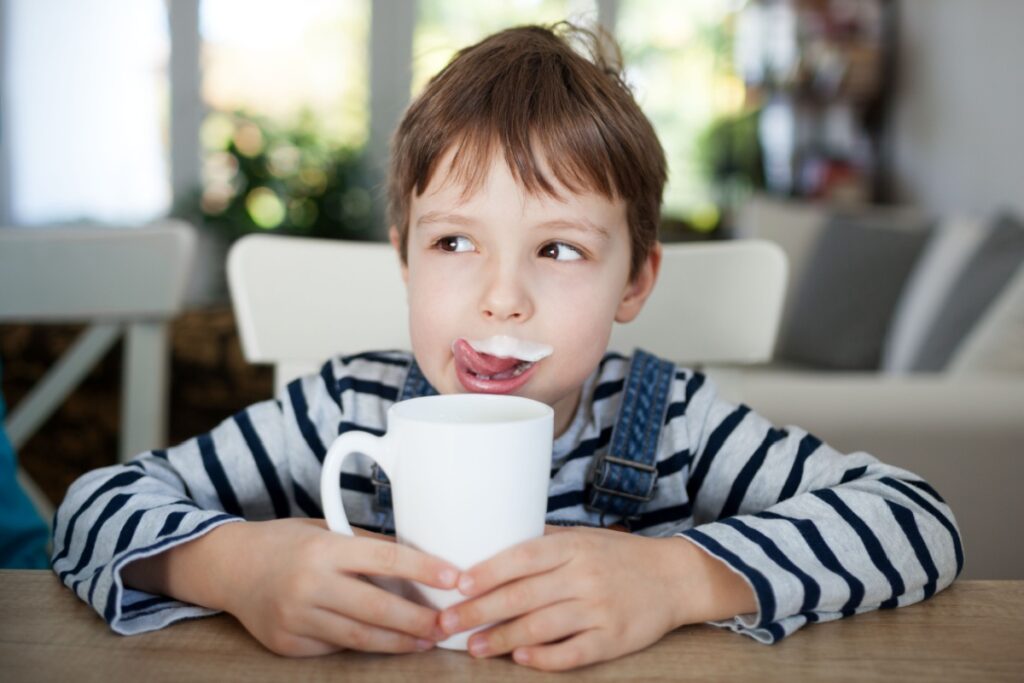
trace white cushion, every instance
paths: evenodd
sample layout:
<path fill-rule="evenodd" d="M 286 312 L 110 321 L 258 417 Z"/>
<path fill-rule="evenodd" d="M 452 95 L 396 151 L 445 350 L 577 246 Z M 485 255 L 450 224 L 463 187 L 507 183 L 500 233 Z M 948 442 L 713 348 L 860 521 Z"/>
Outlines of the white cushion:
<path fill-rule="evenodd" d="M 943 303 L 948 298 L 951 288 L 964 267 L 988 233 L 989 225 L 983 220 L 958 217 L 942 221 L 936 228 L 907 283 L 897 305 L 883 351 L 881 370 L 893 374 L 905 374 L 911 372 L 925 339 L 925 335 L 935 321 Z"/>

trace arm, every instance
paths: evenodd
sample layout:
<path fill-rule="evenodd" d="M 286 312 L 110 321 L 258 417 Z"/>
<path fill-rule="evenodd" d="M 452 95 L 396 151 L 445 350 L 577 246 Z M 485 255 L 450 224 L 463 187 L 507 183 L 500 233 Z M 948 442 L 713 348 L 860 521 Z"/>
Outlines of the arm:
<path fill-rule="evenodd" d="M 417 647 L 410 631 L 421 637 L 433 635 L 436 613 L 389 594 L 358 578 L 360 574 L 410 577 L 432 585 L 444 584 L 440 571 L 451 569 L 433 558 L 376 538 L 349 538 L 328 532 L 321 521 L 288 518 L 293 514 L 319 514 L 315 493 L 319 472 L 318 448 L 336 433 L 342 405 L 333 399 L 326 372 L 294 382 L 280 401 L 256 404 L 207 433 L 168 450 L 144 454 L 130 463 L 90 472 L 72 485 L 56 517 L 54 569 L 63 581 L 103 616 L 117 633 L 129 634 L 156 629 L 178 620 L 224 610 L 232 612 L 263 644 L 285 654 L 307 654 L 345 646 L 404 652 Z M 307 609 L 290 613 L 296 604 Z M 309 615 L 327 614 L 318 621 Z"/>
<path fill-rule="evenodd" d="M 697 527 L 679 533 L 743 577 L 754 592 L 758 603 L 755 612 L 721 624 L 765 642 L 774 642 L 810 622 L 833 620 L 865 610 L 914 604 L 950 584 L 963 566 L 961 540 L 951 511 L 938 494 L 917 475 L 883 463 L 865 453 L 842 454 L 798 427 L 775 428 L 748 408 L 721 400 L 712 383 L 697 373 L 687 379 L 700 385 L 692 394 L 685 417 L 695 453 L 687 486 Z"/>

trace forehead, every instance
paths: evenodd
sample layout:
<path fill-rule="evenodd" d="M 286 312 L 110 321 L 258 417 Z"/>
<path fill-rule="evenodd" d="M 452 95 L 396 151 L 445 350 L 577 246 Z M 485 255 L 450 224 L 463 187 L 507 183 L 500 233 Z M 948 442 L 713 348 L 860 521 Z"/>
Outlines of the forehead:
<path fill-rule="evenodd" d="M 626 202 L 617 196 L 609 197 L 583 186 L 582 181 L 575 187 L 564 184 L 552 170 L 544 153 L 536 156 L 537 169 L 548 182 L 550 188 L 530 187 L 512 171 L 504 155 L 498 151 L 479 158 L 480 163 L 456 159 L 456 149 L 450 148 L 441 155 L 427 185 L 421 194 L 413 192 L 410 205 L 410 216 L 412 225 L 427 212 L 475 212 L 508 214 L 511 210 L 523 216 L 536 215 L 575 215 L 611 228 L 619 224 L 626 227 Z"/>

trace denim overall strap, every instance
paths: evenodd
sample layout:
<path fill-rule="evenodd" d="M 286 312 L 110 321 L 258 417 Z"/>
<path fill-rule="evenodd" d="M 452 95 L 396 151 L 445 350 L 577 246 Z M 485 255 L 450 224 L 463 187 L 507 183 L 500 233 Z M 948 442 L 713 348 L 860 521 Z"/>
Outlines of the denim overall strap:
<path fill-rule="evenodd" d="M 397 400 L 402 401 L 407 399 L 438 394 L 436 390 L 425 377 L 413 357 L 401 391 Z M 375 463 L 372 467 L 371 481 L 375 490 L 375 506 L 379 511 L 392 510 L 392 504 L 390 483 L 386 474 Z"/>
<path fill-rule="evenodd" d="M 632 358 L 621 404 L 608 449 L 596 455 L 584 499 L 586 509 L 602 513 L 602 523 L 604 514 L 621 515 L 624 520 L 636 517 L 641 505 L 651 500 L 654 496 L 657 471 L 655 464 L 660 434 L 664 423 L 676 365 L 636 348 Z"/>

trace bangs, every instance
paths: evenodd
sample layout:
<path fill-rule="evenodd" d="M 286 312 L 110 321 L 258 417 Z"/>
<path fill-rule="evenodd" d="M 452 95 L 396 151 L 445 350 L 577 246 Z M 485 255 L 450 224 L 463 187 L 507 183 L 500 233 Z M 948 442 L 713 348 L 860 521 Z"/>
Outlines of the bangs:
<path fill-rule="evenodd" d="M 403 255 L 407 238 L 410 197 L 423 195 L 443 160 L 450 157 L 450 167 L 442 170 L 443 183 L 460 185 L 464 199 L 478 191 L 486 179 L 492 162 L 500 153 L 514 179 L 531 195 L 544 194 L 560 200 L 562 189 L 575 194 L 590 193 L 626 202 L 633 247 L 634 266 L 656 239 L 662 191 L 666 177 L 664 153 L 649 121 L 642 113 L 622 79 L 617 46 L 609 57 L 608 46 L 592 32 L 561 24 L 551 28 L 530 26 L 508 29 L 462 51 L 428 83 L 423 93 L 409 107 L 393 138 L 388 185 L 390 221 L 400 235 Z"/>

